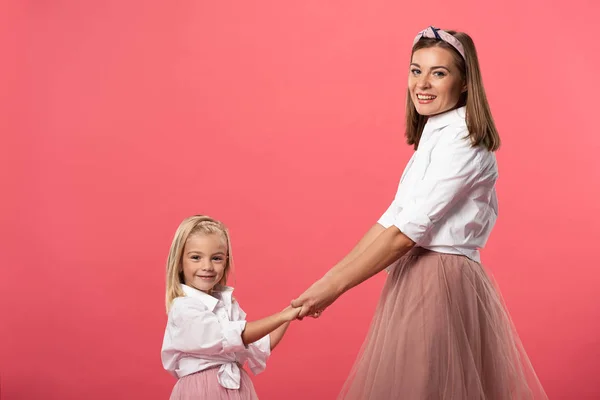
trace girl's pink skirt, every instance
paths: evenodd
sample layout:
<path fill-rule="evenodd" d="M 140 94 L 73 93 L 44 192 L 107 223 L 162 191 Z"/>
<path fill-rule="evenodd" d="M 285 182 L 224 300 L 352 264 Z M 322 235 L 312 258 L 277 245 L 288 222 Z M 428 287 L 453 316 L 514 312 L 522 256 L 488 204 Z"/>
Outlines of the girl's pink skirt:
<path fill-rule="evenodd" d="M 340 399 L 373 400 L 476 400 L 548 399 L 523 348 L 497 290 L 480 264 L 462 256 L 437 253 L 416 247 L 394 265 L 387 279 L 369 332 L 351 373 L 340 395 Z"/>
<path fill-rule="evenodd" d="M 258 398 L 251 379 L 244 370 L 240 367 L 241 379 L 240 390 L 227 389 L 219 384 L 217 374 L 219 368 L 212 368 L 180 378 L 174 386 L 170 400 L 257 400 Z"/>

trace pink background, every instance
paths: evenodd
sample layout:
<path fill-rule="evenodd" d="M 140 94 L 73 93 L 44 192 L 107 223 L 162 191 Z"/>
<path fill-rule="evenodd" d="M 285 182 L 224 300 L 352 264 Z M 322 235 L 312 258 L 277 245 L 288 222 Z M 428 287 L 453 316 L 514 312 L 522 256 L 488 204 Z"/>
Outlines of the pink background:
<path fill-rule="evenodd" d="M 460 1 L 396 2 L 379 0 L 359 1 L 62 1 L 2 2 L 0 29 L 4 58 L 0 66 L 1 166 L 0 387 L 2 400 L 33 399 L 166 399 L 175 381 L 161 367 L 159 354 L 164 330 L 164 263 L 175 227 L 189 214 L 205 213 L 223 220 L 231 229 L 237 268 L 236 295 L 252 320 L 280 310 L 344 255 L 388 206 L 411 150 L 403 141 L 403 116 L 410 47 L 414 35 L 429 24 L 470 32 L 478 46 L 487 92 L 504 145 L 498 153 L 500 218 L 482 258 L 496 278 L 536 370 L 551 399 L 599 399 L 600 263 L 597 258 L 599 230 L 600 144 L 596 119 L 600 89 L 597 20 L 600 8 L 597 1 Z M 294 323 L 263 374 L 253 379 L 261 399 L 333 399 L 343 383 L 365 335 L 384 279 L 383 273 L 344 296 L 319 319 Z"/>

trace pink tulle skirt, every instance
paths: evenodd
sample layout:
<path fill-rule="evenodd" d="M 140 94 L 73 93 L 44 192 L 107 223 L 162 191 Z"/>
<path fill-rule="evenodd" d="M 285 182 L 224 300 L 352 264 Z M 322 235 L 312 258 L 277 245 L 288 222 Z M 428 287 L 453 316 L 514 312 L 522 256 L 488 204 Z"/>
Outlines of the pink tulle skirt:
<path fill-rule="evenodd" d="M 257 400 L 258 398 L 251 379 L 244 370 L 240 367 L 241 377 L 241 382 L 239 390 L 226 389 L 219 384 L 217 374 L 219 368 L 212 368 L 203 371 L 182 377 L 178 380 L 173 389 L 170 400 Z"/>
<path fill-rule="evenodd" d="M 476 400 L 548 399 L 525 352 L 504 306 L 499 293 L 481 265 L 463 256 L 437 253 L 420 248 L 415 248 L 392 266 L 368 334 L 353 369 L 340 394 L 340 399 L 375 400 Z"/>

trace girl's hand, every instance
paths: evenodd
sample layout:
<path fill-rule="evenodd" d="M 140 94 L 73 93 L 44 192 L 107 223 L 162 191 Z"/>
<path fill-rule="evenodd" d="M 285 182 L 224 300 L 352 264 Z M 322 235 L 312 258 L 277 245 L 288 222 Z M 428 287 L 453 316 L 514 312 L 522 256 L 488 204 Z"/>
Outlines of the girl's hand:
<path fill-rule="evenodd" d="M 301 310 L 301 307 L 297 307 L 295 308 L 291 306 L 287 306 L 281 313 L 283 319 L 287 322 L 291 321 L 297 318 Z"/>

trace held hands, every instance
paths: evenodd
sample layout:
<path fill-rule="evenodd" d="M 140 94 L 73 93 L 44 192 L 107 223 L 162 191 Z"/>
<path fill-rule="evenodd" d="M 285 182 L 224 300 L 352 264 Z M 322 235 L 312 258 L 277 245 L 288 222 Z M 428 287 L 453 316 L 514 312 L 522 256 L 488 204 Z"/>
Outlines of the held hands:
<path fill-rule="evenodd" d="M 289 322 L 297 318 L 301 310 L 301 307 L 297 307 L 295 308 L 291 306 L 287 306 L 281 313 L 282 318 L 285 322 Z"/>
<path fill-rule="evenodd" d="M 322 312 L 338 298 L 343 292 L 341 285 L 336 280 L 334 276 L 330 275 L 327 275 L 316 282 L 299 297 L 291 302 L 291 306 L 301 308 L 297 318 L 301 320 L 303 318 L 308 315 L 312 316 L 314 318 L 318 318 Z"/>

